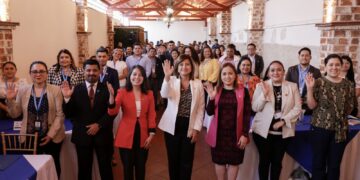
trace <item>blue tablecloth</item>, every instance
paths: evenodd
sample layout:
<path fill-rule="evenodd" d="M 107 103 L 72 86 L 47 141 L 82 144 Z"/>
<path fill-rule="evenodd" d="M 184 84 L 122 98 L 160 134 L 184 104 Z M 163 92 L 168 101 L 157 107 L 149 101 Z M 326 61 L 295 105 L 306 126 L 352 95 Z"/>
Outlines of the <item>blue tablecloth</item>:
<path fill-rule="evenodd" d="M 13 130 L 13 126 L 14 120 L 0 120 L 0 132 L 11 133 L 19 133 L 19 131 L 15 131 Z M 65 125 L 65 131 L 73 130 L 72 129 L 72 124 L 70 120 L 69 119 L 65 119 L 64 123 Z"/>
<path fill-rule="evenodd" d="M 296 129 L 295 136 L 288 146 L 287 153 L 293 158 L 303 167 L 309 172 L 311 172 L 312 168 L 312 159 L 313 155 L 311 143 L 311 135 L 310 130 L 311 126 L 310 124 L 311 116 L 304 116 L 303 120 L 299 121 L 296 126 Z M 348 139 L 348 143 L 360 130 L 360 125 L 356 125 L 358 126 L 349 126 L 350 128 Z"/>
<path fill-rule="evenodd" d="M 17 158 L 17 159 L 6 168 L 4 170 L 0 170 L 0 179 L 3 180 L 29 180 L 36 180 L 37 173 L 35 169 L 32 166 L 25 158 L 23 155 L 7 155 L 4 157 L 5 156 L 0 155 L 2 156 L 2 160 L 6 159 L 6 157 Z"/>

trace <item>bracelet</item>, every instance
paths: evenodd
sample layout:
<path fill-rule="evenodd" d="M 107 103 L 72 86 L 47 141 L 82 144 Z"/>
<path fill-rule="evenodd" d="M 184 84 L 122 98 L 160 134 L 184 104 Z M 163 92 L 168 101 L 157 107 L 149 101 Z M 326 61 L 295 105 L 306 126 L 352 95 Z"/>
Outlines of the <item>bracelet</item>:
<path fill-rule="evenodd" d="M 155 132 L 150 132 L 149 135 L 155 135 Z"/>

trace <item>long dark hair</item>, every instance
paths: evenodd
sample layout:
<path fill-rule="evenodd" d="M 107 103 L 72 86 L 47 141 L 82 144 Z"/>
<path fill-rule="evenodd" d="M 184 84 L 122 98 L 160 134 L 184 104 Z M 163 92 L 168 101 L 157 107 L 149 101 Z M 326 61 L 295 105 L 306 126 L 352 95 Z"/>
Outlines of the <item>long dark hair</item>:
<path fill-rule="evenodd" d="M 213 54 L 212 50 L 209 46 L 205 46 L 201 51 L 200 56 L 200 62 L 203 62 L 205 60 L 204 51 L 205 49 L 209 49 L 210 53 L 210 58 L 212 59 L 213 58 Z"/>
<path fill-rule="evenodd" d="M 347 71 L 346 78 L 347 79 L 351 81 L 355 84 L 355 78 L 352 60 L 348 55 L 344 55 L 340 57 L 343 59 L 341 60 L 345 60 L 349 62 L 350 66 L 349 70 Z"/>
<path fill-rule="evenodd" d="M 133 88 L 132 84 L 130 79 L 131 75 L 135 69 L 138 69 L 141 73 L 141 74 L 143 77 L 143 81 L 141 85 L 141 91 L 143 94 L 147 94 L 147 91 L 148 93 L 149 87 L 148 82 L 145 70 L 142 66 L 138 65 L 135 65 L 131 70 L 126 79 L 126 85 L 125 87 L 127 91 L 131 91 Z"/>
<path fill-rule="evenodd" d="M 234 65 L 231 63 L 225 63 L 221 68 L 219 75 L 218 80 L 217 86 L 218 90 L 223 87 L 223 83 L 221 79 L 222 72 L 224 68 L 229 67 L 232 69 L 235 75 L 234 85 L 233 83 L 234 88 L 237 88 L 239 84 L 238 83 L 238 77 L 236 73 L 236 69 Z"/>
<path fill-rule="evenodd" d="M 197 53 L 193 47 L 189 46 L 188 46 L 184 48 L 184 53 L 186 49 L 189 48 L 191 52 L 191 59 L 189 60 L 191 60 L 197 64 L 198 65 L 200 65 L 200 62 L 199 57 Z"/>
<path fill-rule="evenodd" d="M 282 66 L 283 71 L 285 72 L 285 70 L 284 66 L 281 61 L 277 60 L 275 60 L 271 62 L 268 66 L 265 72 L 265 74 L 263 78 L 263 81 L 265 81 L 269 79 L 268 75 L 269 71 L 271 65 L 276 63 Z"/>
<path fill-rule="evenodd" d="M 179 60 L 175 65 L 174 70 L 174 75 L 178 78 L 180 78 L 180 75 L 178 71 L 179 64 L 180 64 L 186 60 L 189 60 L 191 67 L 192 71 L 191 69 L 190 78 L 192 80 L 194 80 L 194 75 L 195 67 L 193 61 L 192 61 L 190 56 L 186 54 L 182 54 L 184 55 L 180 55 Z"/>
<path fill-rule="evenodd" d="M 57 55 L 57 64 L 53 65 L 55 66 L 55 72 L 58 72 L 60 69 L 60 65 L 59 60 L 60 62 L 60 56 L 62 53 L 66 54 L 70 56 L 71 63 L 70 67 L 75 70 L 76 68 L 75 63 L 73 57 L 71 53 L 68 49 L 61 49 Z"/>
<path fill-rule="evenodd" d="M 324 60 L 324 62 L 325 66 L 326 66 L 330 59 L 334 58 L 339 60 L 340 64 L 343 65 L 343 61 L 341 57 L 337 54 L 329 54 Z M 325 77 L 327 74 L 327 72 L 325 72 L 324 75 Z"/>
<path fill-rule="evenodd" d="M 253 74 L 251 70 L 252 64 L 252 63 L 249 57 L 247 56 L 242 56 L 237 66 L 237 73 L 240 74 L 241 74 L 241 72 L 240 67 L 242 62 L 245 61 L 249 61 L 250 63 L 250 70 L 249 75 L 252 76 L 253 76 Z"/>

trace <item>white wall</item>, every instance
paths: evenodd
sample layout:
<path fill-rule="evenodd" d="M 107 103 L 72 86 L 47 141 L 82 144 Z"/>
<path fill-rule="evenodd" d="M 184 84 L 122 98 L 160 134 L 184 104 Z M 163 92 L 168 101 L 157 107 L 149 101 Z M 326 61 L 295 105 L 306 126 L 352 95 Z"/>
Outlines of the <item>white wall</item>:
<path fill-rule="evenodd" d="M 171 40 L 176 41 L 174 42 L 180 41 L 186 44 L 193 42 L 194 40 L 199 41 L 205 41 L 207 38 L 207 29 L 205 25 L 204 21 L 180 21 L 172 23 L 169 29 L 167 28 L 167 24 L 161 21 L 130 21 L 130 26 L 140 26 L 144 28 L 144 31 L 148 31 L 148 37 L 149 41 L 155 42 L 161 39 L 165 42 Z"/>
<path fill-rule="evenodd" d="M 108 46 L 107 29 L 107 15 L 91 9 L 88 10 L 89 27 L 88 31 L 92 33 L 89 37 L 89 54 L 90 56 L 95 55 L 96 50 L 101 46 L 105 46 L 104 47 Z"/>
<path fill-rule="evenodd" d="M 264 43 L 271 43 L 291 45 L 300 46 L 320 46 L 320 31 L 314 24 L 322 22 L 323 8 L 323 0 L 272 0 L 266 2 L 265 8 L 264 29 L 265 29 L 264 36 Z"/>
<path fill-rule="evenodd" d="M 236 6 L 231 9 L 232 14 L 231 15 L 231 30 L 232 36 L 231 41 L 236 44 L 242 43 L 246 43 L 247 38 L 247 34 L 245 30 L 246 29 L 248 29 L 249 18 L 248 17 L 249 13 L 248 12 L 248 7 L 247 3 L 241 3 L 240 5 Z"/>
<path fill-rule="evenodd" d="M 14 61 L 18 67 L 18 76 L 28 78 L 28 68 L 32 61 L 39 60 L 46 62 L 49 67 L 56 63 L 56 57 L 59 50 L 65 48 L 71 51 L 75 61 L 78 62 L 78 54 L 76 7 L 74 0 L 10 0 L 10 15 L 11 21 L 18 22 L 20 23 L 13 32 L 13 53 Z M 107 32 L 106 15 L 92 9 L 88 9 L 88 23 L 89 27 L 87 31 L 91 32 L 89 39 L 89 51 L 90 55 L 94 54 L 96 50 L 99 46 L 107 46 Z"/>
<path fill-rule="evenodd" d="M 263 54 L 266 64 L 275 59 L 281 60 L 284 64 L 287 67 L 298 63 L 297 56 L 297 52 L 301 47 L 308 46 L 313 52 L 312 64 L 319 67 L 320 61 L 318 52 L 320 44 L 320 30 L 314 24 L 322 22 L 323 8 L 323 0 L 272 0 L 270 1 L 266 1 L 265 9 L 264 26 L 263 49 Z"/>
<path fill-rule="evenodd" d="M 20 23 L 13 32 L 13 58 L 18 67 L 18 76 L 23 77 L 28 77 L 28 69 L 31 62 L 35 60 L 41 60 L 46 62 L 48 66 L 50 66 L 56 63 L 56 57 L 59 50 L 63 48 L 69 49 L 72 53 L 75 59 L 78 55 L 77 50 L 76 21 L 76 14 L 75 3 L 71 0 L 30 0 L 32 1 L 24 0 L 11 0 L 9 5 L 10 7 L 10 15 L 11 21 L 18 22 Z"/>

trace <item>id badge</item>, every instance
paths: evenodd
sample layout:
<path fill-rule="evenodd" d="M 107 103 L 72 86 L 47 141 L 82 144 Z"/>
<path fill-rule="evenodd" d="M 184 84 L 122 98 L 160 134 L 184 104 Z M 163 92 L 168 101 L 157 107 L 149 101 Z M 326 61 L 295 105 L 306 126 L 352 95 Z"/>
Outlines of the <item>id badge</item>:
<path fill-rule="evenodd" d="M 275 112 L 274 117 L 274 119 L 280 119 L 282 117 L 282 113 L 280 112 Z"/>
<path fill-rule="evenodd" d="M 41 127 L 41 122 L 40 121 L 36 121 L 35 124 L 35 129 L 39 130 Z"/>

